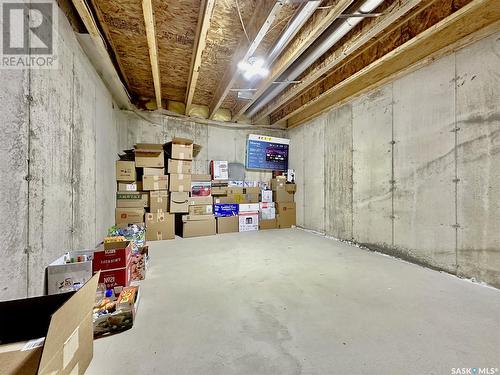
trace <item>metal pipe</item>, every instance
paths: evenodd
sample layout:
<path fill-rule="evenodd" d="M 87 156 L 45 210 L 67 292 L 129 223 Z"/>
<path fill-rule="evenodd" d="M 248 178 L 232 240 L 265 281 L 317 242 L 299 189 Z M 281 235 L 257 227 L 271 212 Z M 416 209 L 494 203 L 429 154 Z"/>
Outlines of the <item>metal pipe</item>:
<path fill-rule="evenodd" d="M 318 7 L 321 3 L 322 0 L 312 0 L 304 4 L 301 8 L 296 14 L 285 30 L 281 35 L 266 58 L 266 62 L 267 66 L 271 65 L 274 60 L 275 60 L 297 33 L 314 12 Z"/>
<path fill-rule="evenodd" d="M 336 43 L 358 24 L 364 19 L 362 17 L 357 16 L 344 19 L 337 25 L 338 22 L 332 25 L 333 30 L 329 29 L 322 35 L 318 41 L 314 43 L 312 47 L 303 54 L 280 76 L 279 80 L 285 82 L 294 81 L 309 67 L 320 57 L 325 53 Z M 252 117 L 265 105 L 273 99 L 287 87 L 289 83 L 282 83 L 274 86 L 269 90 L 251 106 L 247 112 L 247 117 Z M 366 0 L 355 13 L 360 14 L 370 13 L 380 5 L 384 0 Z"/>

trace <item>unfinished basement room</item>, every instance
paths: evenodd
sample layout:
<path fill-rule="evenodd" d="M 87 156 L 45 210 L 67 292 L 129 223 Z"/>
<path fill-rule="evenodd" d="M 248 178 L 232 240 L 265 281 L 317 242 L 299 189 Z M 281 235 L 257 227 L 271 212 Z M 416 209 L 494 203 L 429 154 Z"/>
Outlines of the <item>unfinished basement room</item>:
<path fill-rule="evenodd" d="M 0 307 L 0 375 L 500 375 L 500 0 L 0 0 L 0 186 L 1 238 Z"/>

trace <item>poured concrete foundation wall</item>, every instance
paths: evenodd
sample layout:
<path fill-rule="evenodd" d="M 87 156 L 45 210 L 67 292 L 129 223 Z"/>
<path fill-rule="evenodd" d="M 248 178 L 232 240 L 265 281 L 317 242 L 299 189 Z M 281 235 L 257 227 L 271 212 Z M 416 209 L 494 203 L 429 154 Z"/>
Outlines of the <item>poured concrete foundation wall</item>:
<path fill-rule="evenodd" d="M 352 240 L 378 250 L 462 276 L 472 277 L 500 288 L 500 33 L 497 33 L 341 106 L 300 127 L 290 130 L 291 146 L 291 167 L 297 169 L 298 192 L 296 198 L 297 203 L 298 225 L 343 239 Z"/>
<path fill-rule="evenodd" d="M 0 112 L 2 120 L 2 131 L 0 155 L 0 179 L 2 223 L 0 256 L 3 264 L 0 276 L 0 300 L 42 294 L 44 290 L 44 274 L 46 265 L 65 252 L 72 249 L 93 248 L 104 236 L 108 227 L 114 223 L 115 189 L 114 164 L 118 150 L 118 130 L 111 96 L 80 47 L 71 27 L 61 11 L 57 36 L 59 68 L 54 70 L 1 70 L 0 75 Z"/>
<path fill-rule="evenodd" d="M 280 130 L 271 130 L 254 127 L 239 127 L 235 124 L 226 126 L 210 125 L 177 119 L 173 117 L 144 113 L 138 114 L 131 112 L 121 112 L 119 121 L 120 141 L 121 149 L 131 148 L 136 143 L 144 142 L 157 143 L 169 142 L 173 137 L 180 137 L 193 139 L 195 143 L 201 146 L 201 150 L 194 160 L 194 173 L 205 174 L 209 173 L 209 160 L 226 160 L 230 163 L 236 163 L 245 166 L 246 144 L 248 134 L 258 134 L 279 137 L 286 137 L 286 131 Z M 267 172 L 246 170 L 244 178 L 248 181 L 269 181 L 272 173 Z"/>

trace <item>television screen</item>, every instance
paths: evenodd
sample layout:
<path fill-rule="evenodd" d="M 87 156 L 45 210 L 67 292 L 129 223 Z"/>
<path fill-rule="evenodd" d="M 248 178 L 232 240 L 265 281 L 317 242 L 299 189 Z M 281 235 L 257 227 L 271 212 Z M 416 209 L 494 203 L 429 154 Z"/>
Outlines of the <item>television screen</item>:
<path fill-rule="evenodd" d="M 280 138 L 250 134 L 247 143 L 246 168 L 251 169 L 276 170 L 284 171 L 288 169 L 289 139 Z"/>

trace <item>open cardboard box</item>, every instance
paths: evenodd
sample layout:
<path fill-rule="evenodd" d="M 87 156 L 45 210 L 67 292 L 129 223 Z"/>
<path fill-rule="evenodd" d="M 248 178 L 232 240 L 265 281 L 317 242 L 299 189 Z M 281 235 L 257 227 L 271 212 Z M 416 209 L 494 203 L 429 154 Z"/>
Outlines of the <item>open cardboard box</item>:
<path fill-rule="evenodd" d="M 93 356 L 93 333 L 92 312 L 95 299 L 99 273 L 91 278 L 82 288 L 74 292 L 0 302 L 0 374 L 21 374 L 25 375 L 38 374 L 84 374 Z"/>

